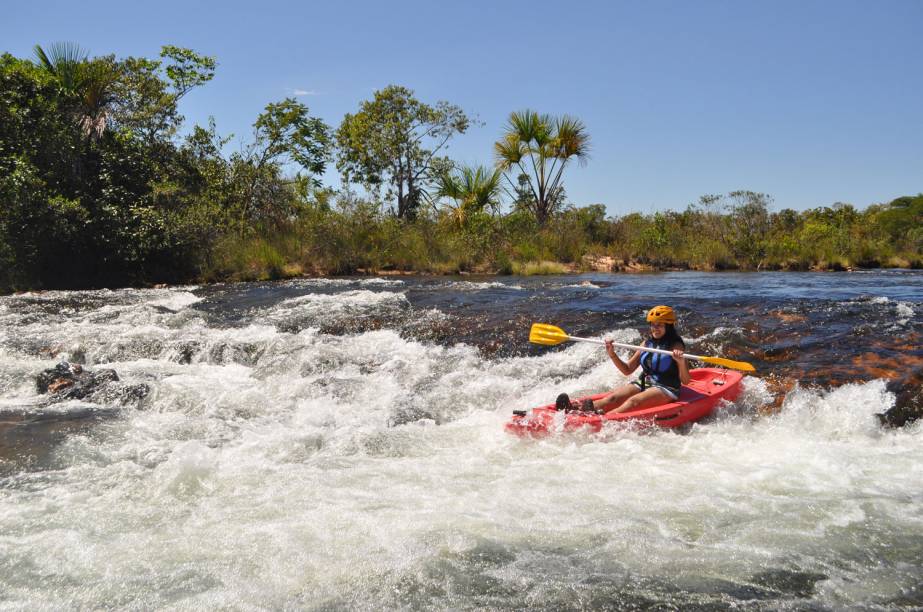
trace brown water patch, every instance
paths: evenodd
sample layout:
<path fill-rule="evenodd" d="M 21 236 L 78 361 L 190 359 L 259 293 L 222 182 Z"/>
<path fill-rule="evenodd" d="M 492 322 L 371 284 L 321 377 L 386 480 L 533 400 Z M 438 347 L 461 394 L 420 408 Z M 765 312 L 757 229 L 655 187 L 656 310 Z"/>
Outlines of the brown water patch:
<path fill-rule="evenodd" d="M 764 351 L 757 351 L 756 353 L 762 361 L 772 363 L 793 361 L 792 360 L 797 359 L 801 351 L 796 347 L 785 347 L 781 348 L 770 348 Z"/>
<path fill-rule="evenodd" d="M 758 408 L 758 413 L 762 415 L 770 415 L 779 412 L 785 399 L 798 382 L 796 379 L 792 378 L 778 376 L 773 373 L 763 378 L 767 388 L 773 396 L 773 401 Z"/>
<path fill-rule="evenodd" d="M 881 378 L 891 380 L 899 378 L 901 374 L 902 366 L 899 360 L 895 358 L 886 358 L 873 352 L 868 352 L 853 357 L 852 364 L 868 378 Z"/>
<path fill-rule="evenodd" d="M 923 369 L 923 357 L 912 354 L 902 353 L 898 355 L 888 356 L 873 352 L 868 352 L 855 356 L 852 360 L 853 365 L 868 378 L 882 378 L 890 380 L 899 379 L 907 375 L 907 373 Z"/>

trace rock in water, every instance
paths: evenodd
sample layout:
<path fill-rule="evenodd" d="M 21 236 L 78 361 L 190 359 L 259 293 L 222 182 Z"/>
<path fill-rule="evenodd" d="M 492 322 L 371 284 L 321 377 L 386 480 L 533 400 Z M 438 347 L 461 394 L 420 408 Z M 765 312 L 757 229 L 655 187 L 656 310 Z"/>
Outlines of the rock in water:
<path fill-rule="evenodd" d="M 890 391 L 896 393 L 896 401 L 894 406 L 885 412 L 876 415 L 883 426 L 894 427 L 901 427 L 911 423 L 923 417 L 923 387 L 918 384 L 906 384 L 900 385 L 892 383 L 888 385 Z"/>
<path fill-rule="evenodd" d="M 145 384 L 126 385 L 122 386 L 111 384 L 120 381 L 116 371 L 112 369 L 93 371 L 86 370 L 81 365 L 62 362 L 53 368 L 45 370 L 36 377 L 36 389 L 39 394 L 47 395 L 48 404 L 71 400 L 101 400 L 103 404 L 111 402 L 139 404 L 149 392 L 149 387 Z"/>

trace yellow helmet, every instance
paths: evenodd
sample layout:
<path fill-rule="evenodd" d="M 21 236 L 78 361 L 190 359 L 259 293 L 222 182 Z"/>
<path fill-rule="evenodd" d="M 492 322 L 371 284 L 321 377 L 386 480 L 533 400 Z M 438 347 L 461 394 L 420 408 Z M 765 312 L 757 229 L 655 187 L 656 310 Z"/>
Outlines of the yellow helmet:
<path fill-rule="evenodd" d="M 675 324 L 676 318 L 674 311 L 671 307 L 664 305 L 658 305 L 648 311 L 646 319 L 649 322 L 656 323 Z"/>

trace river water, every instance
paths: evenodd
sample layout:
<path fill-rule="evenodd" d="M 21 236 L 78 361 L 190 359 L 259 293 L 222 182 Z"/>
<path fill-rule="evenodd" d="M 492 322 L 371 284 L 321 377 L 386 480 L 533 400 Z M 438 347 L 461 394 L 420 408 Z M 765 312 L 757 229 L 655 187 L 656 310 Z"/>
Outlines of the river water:
<path fill-rule="evenodd" d="M 923 425 L 883 430 L 875 416 L 895 404 L 894 385 L 918 386 L 923 372 L 923 273 L 908 271 L 837 273 L 589 275 L 560 277 L 324 279 L 163 289 L 33 293 L 0 298 L 0 609 L 124 608 L 209 609 L 869 609 L 923 609 Z M 676 306 L 689 351 L 751 361 L 757 368 L 737 402 L 682 432 L 621 429 L 535 441 L 508 436 L 502 428 L 511 411 L 553 401 L 557 393 L 599 391 L 625 381 L 595 345 L 534 346 L 526 342 L 531 322 L 555 323 L 575 335 L 608 336 L 630 344 L 641 340 L 644 309 L 661 302 Z M 120 385 L 147 385 L 149 392 L 141 401 L 77 400 L 52 404 L 36 393 L 35 376 L 63 360 L 117 371 Z"/>

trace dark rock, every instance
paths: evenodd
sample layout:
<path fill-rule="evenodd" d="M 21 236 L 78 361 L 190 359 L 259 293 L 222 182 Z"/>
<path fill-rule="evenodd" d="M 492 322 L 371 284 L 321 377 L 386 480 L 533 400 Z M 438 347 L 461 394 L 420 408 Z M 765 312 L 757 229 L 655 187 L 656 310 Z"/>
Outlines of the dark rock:
<path fill-rule="evenodd" d="M 39 374 L 36 380 L 36 388 L 38 393 L 43 394 L 68 386 L 66 382 L 73 384 L 76 380 L 83 372 L 83 368 L 78 364 L 72 364 L 65 362 L 61 362 L 53 368 L 45 370 Z"/>
<path fill-rule="evenodd" d="M 36 388 L 39 393 L 47 396 L 47 404 L 71 400 L 87 400 L 105 404 L 117 403 L 139 405 L 148 394 L 150 390 L 147 384 L 115 385 L 120 380 L 114 369 L 104 369 L 96 371 L 87 370 L 78 364 L 63 362 L 53 368 L 45 370 L 36 377 Z"/>
<path fill-rule="evenodd" d="M 119 380 L 117 373 L 111 369 L 106 369 L 93 372 L 84 369 L 78 364 L 72 364 L 63 361 L 54 368 L 43 371 L 37 378 L 36 383 L 37 391 L 41 394 L 51 393 L 58 401 L 72 399 L 83 399 L 92 394 L 105 384 Z"/>
<path fill-rule="evenodd" d="M 888 390 L 896 394 L 896 401 L 894 406 L 885 412 L 876 415 L 884 427 L 902 427 L 923 417 L 923 387 L 918 384 L 909 384 L 889 383 Z"/>
<path fill-rule="evenodd" d="M 801 598 L 807 598 L 815 595 L 815 586 L 817 582 L 828 579 L 826 575 L 813 572 L 792 571 L 783 569 L 772 569 L 755 574 L 750 580 L 755 584 L 780 594 L 785 594 Z"/>
<path fill-rule="evenodd" d="M 150 388 L 147 384 L 141 383 L 126 385 L 107 385 L 91 396 L 94 402 L 105 404 L 117 404 L 125 406 L 141 407 L 144 399 L 150 392 Z"/>
<path fill-rule="evenodd" d="M 203 350 L 204 343 L 197 341 L 188 341 L 177 347 L 177 353 L 176 362 L 185 365 L 191 364 L 195 356 Z"/>

